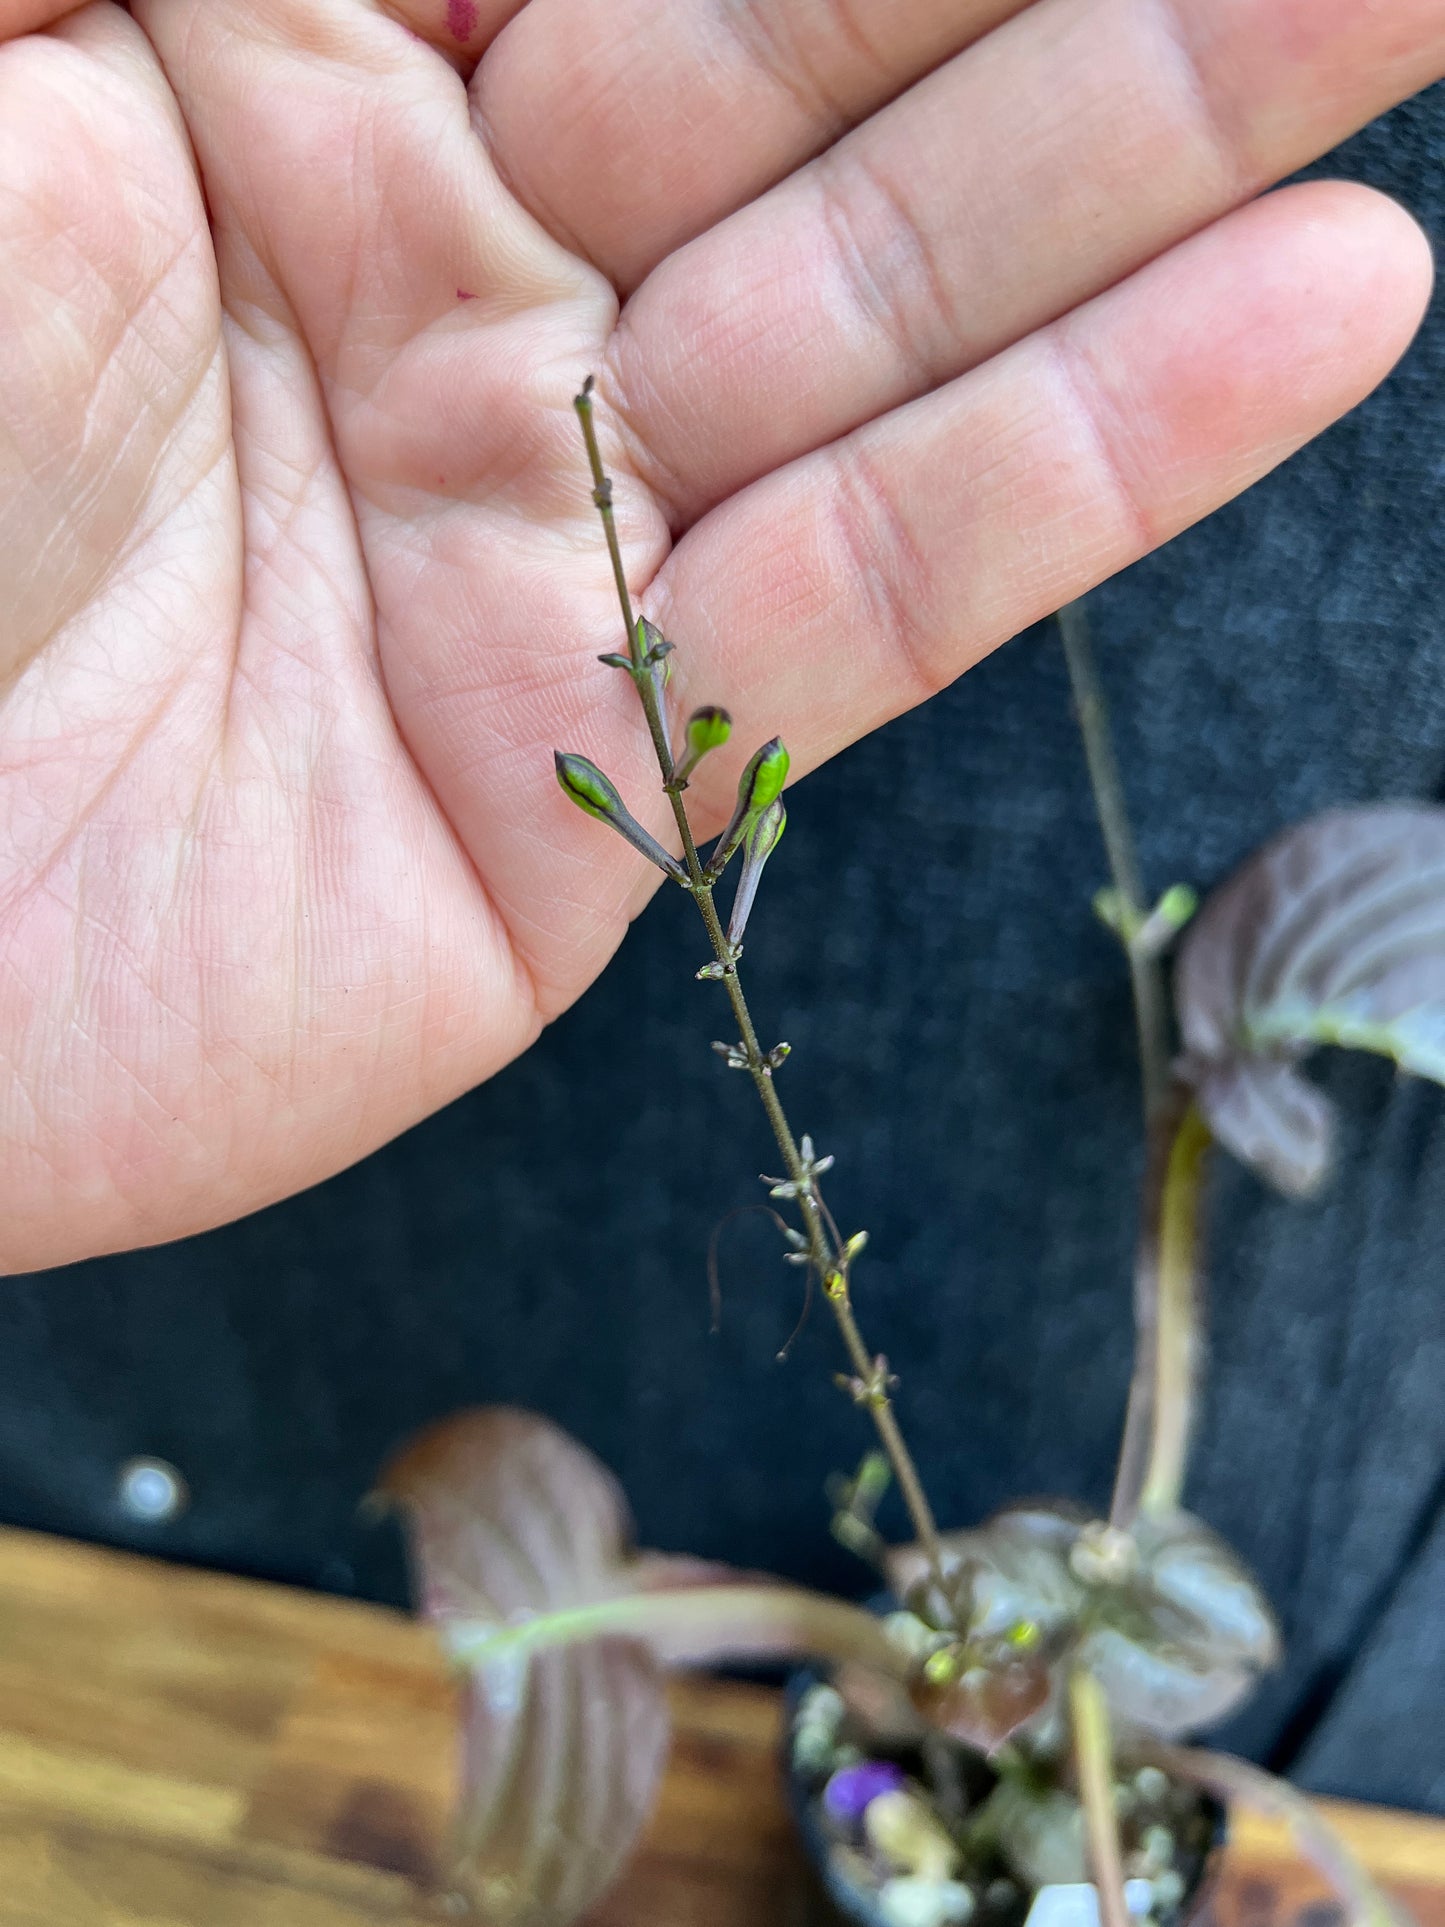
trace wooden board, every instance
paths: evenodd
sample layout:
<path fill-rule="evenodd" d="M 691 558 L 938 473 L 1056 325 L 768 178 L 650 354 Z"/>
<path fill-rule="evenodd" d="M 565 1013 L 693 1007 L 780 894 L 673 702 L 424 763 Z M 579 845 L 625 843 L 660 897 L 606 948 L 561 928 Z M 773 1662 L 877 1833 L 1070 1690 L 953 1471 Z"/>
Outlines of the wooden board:
<path fill-rule="evenodd" d="M 351 1927 L 444 1919 L 431 1887 L 452 1789 L 454 1689 L 425 1629 L 395 1613 L 0 1529 L 0 1927 Z M 817 1906 L 784 1810 L 776 1770 L 777 1696 L 762 1688 L 697 1679 L 676 1686 L 676 1744 L 660 1807 L 635 1866 L 594 1916 L 594 1927 L 806 1927 Z M 1238 1829 L 1214 1905 L 1219 1927 L 1328 1927 L 1319 1884 L 1295 1863 L 1277 1832 L 1247 1823 Z M 1412 1906 L 1422 1927 L 1445 1927 L 1445 1823 L 1338 1805 L 1332 1811 L 1367 1862 Z"/>

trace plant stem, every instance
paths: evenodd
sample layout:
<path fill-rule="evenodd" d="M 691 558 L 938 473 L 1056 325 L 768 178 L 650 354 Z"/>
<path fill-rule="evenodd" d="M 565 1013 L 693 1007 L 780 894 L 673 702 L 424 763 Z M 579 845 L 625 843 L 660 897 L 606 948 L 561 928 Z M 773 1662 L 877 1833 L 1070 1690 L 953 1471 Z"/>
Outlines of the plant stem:
<path fill-rule="evenodd" d="M 1198 1220 L 1211 1134 L 1198 1111 L 1177 1088 L 1166 1111 L 1155 1119 L 1149 1137 L 1135 1275 L 1136 1359 L 1125 1430 L 1111 1507 L 1110 1524 L 1127 1530 L 1140 1510 L 1157 1515 L 1176 1509 L 1180 1504 L 1195 1397 L 1198 1360 Z"/>
<path fill-rule="evenodd" d="M 1198 1361 L 1198 1220 L 1211 1135 L 1197 1107 L 1188 1102 L 1168 1143 L 1159 1216 L 1153 1406 L 1149 1455 L 1138 1505 L 1147 1514 L 1163 1514 L 1177 1509 L 1181 1499 L 1194 1404 Z"/>
<path fill-rule="evenodd" d="M 643 666 L 638 634 L 615 525 L 612 484 L 603 467 L 592 416 L 592 379 L 590 375 L 575 402 L 593 479 L 593 499 L 601 517 L 627 639 L 626 652 L 632 664 L 632 677 L 641 697 L 655 751 L 665 786 L 673 781 L 675 765 L 657 697 L 655 679 Z M 689 841 L 684 818 L 680 822 L 686 845 Z"/>
<path fill-rule="evenodd" d="M 1170 1074 L 1168 1008 L 1162 969 L 1155 949 L 1137 939 L 1147 914 L 1139 867 L 1083 605 L 1076 602 L 1059 611 L 1059 625 L 1097 813 L 1118 905 L 1119 929 L 1129 967 L 1140 1055 L 1146 1154 L 1134 1274 L 1135 1360 L 1109 1522 L 1120 1530 L 1131 1527 L 1140 1508 L 1155 1514 L 1173 1509 L 1180 1503 L 1193 1406 L 1199 1345 L 1197 1271 L 1198 1209 L 1209 1137 L 1206 1125 Z"/>
<path fill-rule="evenodd" d="M 1084 1816 L 1090 1871 L 1098 1894 L 1102 1927 L 1129 1927 L 1114 1791 L 1113 1749 L 1107 1705 L 1102 1688 L 1086 1667 L 1076 1664 L 1069 1675 L 1069 1693 L 1075 1761 Z"/>
<path fill-rule="evenodd" d="M 1132 940 L 1147 915 L 1138 862 L 1103 695 L 1094 664 L 1087 619 L 1082 603 L 1075 602 L 1058 611 L 1058 620 L 1098 818 L 1120 911 L 1122 935 L 1131 976 L 1146 1124 L 1167 1100 L 1169 1077 L 1167 1007 L 1162 974 L 1157 958 Z"/>
<path fill-rule="evenodd" d="M 1287 1826 L 1296 1847 L 1313 1862 L 1339 1895 L 1350 1927 L 1415 1927 L 1410 1913 L 1377 1885 L 1311 1799 L 1284 1781 L 1234 1756 L 1152 1742 L 1146 1756 L 1179 1784 L 1199 1786 L 1226 1804 L 1236 1802 Z"/>
<path fill-rule="evenodd" d="M 884 1373 L 861 1335 L 849 1294 L 849 1261 L 832 1236 L 817 1189 L 786 1116 L 740 982 L 736 959 L 714 901 L 714 886 L 699 856 L 679 786 L 674 785 L 675 769 L 654 675 L 643 663 L 612 510 L 612 485 L 604 470 L 593 421 L 590 378 L 575 401 L 594 482 L 593 499 L 599 509 L 628 638 L 628 656 L 682 844 L 691 889 L 722 974 L 751 1078 L 761 1101 L 791 1183 L 795 1185 L 807 1235 L 810 1262 L 822 1284 L 867 1404 L 918 1540 L 938 1584 L 943 1586 L 942 1553 L 936 1522 L 892 1405 Z"/>

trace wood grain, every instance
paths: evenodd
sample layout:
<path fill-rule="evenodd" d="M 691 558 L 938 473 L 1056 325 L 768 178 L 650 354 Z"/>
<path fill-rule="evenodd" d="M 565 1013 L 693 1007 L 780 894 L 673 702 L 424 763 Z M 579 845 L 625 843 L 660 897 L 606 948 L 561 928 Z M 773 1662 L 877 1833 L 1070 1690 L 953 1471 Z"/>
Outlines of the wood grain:
<path fill-rule="evenodd" d="M 0 1528 L 0 1927 L 361 1927 L 361 1923 L 435 1923 L 448 1917 L 435 1886 L 452 1786 L 454 1689 L 429 1633 L 391 1612 Z M 784 1810 L 775 1767 L 777 1695 L 759 1687 L 692 1679 L 675 1687 L 676 1743 L 660 1806 L 633 1869 L 593 1916 L 594 1927 L 801 1927 L 818 1920 L 817 1901 Z M 1217 1927 L 1330 1927 L 1323 1891 L 1275 1829 L 1240 1823 L 1214 1903 Z M 1337 1804 L 1331 1810 L 1366 1862 L 1411 1905 L 1422 1927 L 1445 1927 L 1445 1823 Z"/>

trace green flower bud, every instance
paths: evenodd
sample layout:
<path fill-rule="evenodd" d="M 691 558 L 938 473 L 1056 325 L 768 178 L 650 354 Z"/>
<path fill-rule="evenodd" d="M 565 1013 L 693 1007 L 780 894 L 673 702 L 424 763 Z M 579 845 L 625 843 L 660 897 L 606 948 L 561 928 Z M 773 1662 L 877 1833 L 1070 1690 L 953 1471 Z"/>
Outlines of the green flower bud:
<path fill-rule="evenodd" d="M 745 769 L 739 783 L 738 794 L 738 808 L 748 818 L 766 808 L 781 794 L 790 768 L 790 757 L 780 737 L 774 737 L 755 752 Z"/>
<path fill-rule="evenodd" d="M 636 628 L 639 661 L 645 666 L 654 666 L 674 652 L 675 645 L 665 639 L 656 626 L 645 617 L 637 617 Z"/>
<path fill-rule="evenodd" d="M 1182 930 L 1198 910 L 1198 897 L 1196 892 L 1186 884 L 1173 884 L 1163 893 L 1152 915 L 1174 932 Z"/>
<path fill-rule="evenodd" d="M 726 710 L 714 705 L 697 708 L 688 719 L 685 732 L 686 751 L 675 772 L 674 783 L 679 787 L 685 784 L 705 755 L 726 744 L 731 734 L 732 718 Z"/>
<path fill-rule="evenodd" d="M 626 812 L 620 794 L 610 780 L 597 766 L 583 756 L 554 751 L 554 761 L 559 784 L 570 799 L 587 813 L 603 821 L 611 822 Z"/>
<path fill-rule="evenodd" d="M 726 744 L 731 734 L 732 719 L 726 710 L 713 704 L 694 710 L 686 726 L 686 735 L 689 751 L 694 760 Z"/>
<path fill-rule="evenodd" d="M 677 881 L 686 884 L 689 878 L 681 863 L 663 848 L 628 812 L 615 786 L 597 766 L 584 757 L 558 751 L 553 754 L 559 784 L 569 799 L 588 814 L 613 828 L 636 849 Z"/>
<path fill-rule="evenodd" d="M 739 783 L 737 803 L 732 818 L 709 859 L 708 872 L 714 878 L 719 876 L 747 833 L 754 819 L 780 797 L 790 768 L 790 757 L 780 738 L 775 737 L 755 752 L 745 769 Z"/>
<path fill-rule="evenodd" d="M 777 797 L 753 820 L 745 835 L 743 860 L 727 932 L 728 942 L 735 947 L 740 945 L 755 898 L 764 866 L 779 842 L 786 826 L 786 812 L 781 797 Z"/>

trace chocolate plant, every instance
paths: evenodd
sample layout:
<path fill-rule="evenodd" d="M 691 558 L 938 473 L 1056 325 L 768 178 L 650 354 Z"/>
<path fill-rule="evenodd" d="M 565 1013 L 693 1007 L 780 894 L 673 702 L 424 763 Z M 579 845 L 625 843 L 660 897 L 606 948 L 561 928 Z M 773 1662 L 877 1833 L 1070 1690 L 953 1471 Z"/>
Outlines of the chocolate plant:
<path fill-rule="evenodd" d="M 1336 1884 L 1353 1920 L 1382 1927 L 1393 1911 L 1301 1797 L 1244 1763 L 1178 1743 L 1237 1707 L 1278 1653 L 1271 1611 L 1230 1548 L 1180 1506 L 1198 1349 L 1198 1223 L 1208 1152 L 1215 1141 L 1291 1194 L 1317 1188 L 1329 1162 L 1329 1107 L 1298 1066 L 1322 1042 L 1386 1053 L 1406 1069 L 1445 1083 L 1445 811 L 1409 804 L 1329 812 L 1279 836 L 1194 913 L 1193 896 L 1176 886 L 1150 908 L 1142 890 L 1080 608 L 1061 613 L 1064 644 L 1113 880 L 1095 906 L 1119 936 L 1133 981 L 1148 1145 L 1135 1278 L 1137 1354 L 1115 1492 L 1107 1520 L 1058 1502 L 1009 1509 L 974 1530 L 940 1532 L 903 1432 L 887 1361 L 863 1337 L 854 1296 L 865 1233 L 843 1234 L 823 1191 L 832 1160 L 791 1127 L 778 1089 L 788 1045 L 763 1045 L 743 988 L 743 943 L 764 868 L 784 831 L 788 752 L 775 737 L 745 762 L 731 820 L 705 856 L 689 822 L 685 792 L 700 761 L 726 748 L 732 724 L 721 707 L 698 708 L 675 730 L 666 701 L 672 646 L 631 606 L 586 384 L 576 403 L 621 608 L 626 648 L 603 658 L 634 685 L 676 826 L 677 856 L 635 821 L 608 776 L 580 755 L 557 753 L 556 776 L 571 801 L 625 838 L 696 902 L 712 955 L 697 975 L 727 998 L 736 1035 L 713 1048 L 757 1090 L 783 1169 L 766 1183 L 789 1261 L 810 1273 L 835 1321 L 850 1368 L 839 1381 L 877 1434 L 877 1450 L 849 1488 L 835 1528 L 881 1567 L 896 1609 L 882 1614 L 753 1574 L 633 1549 L 625 1499 L 593 1457 L 541 1417 L 493 1408 L 446 1420 L 407 1445 L 380 1485 L 405 1516 L 422 1603 L 466 1680 L 464 1755 L 451 1880 L 458 1896 L 499 1927 L 566 1927 L 614 1878 L 650 1809 L 668 1746 L 666 1670 L 728 1659 L 805 1655 L 828 1679 L 803 1697 L 791 1753 L 796 1775 L 813 1776 L 816 1808 L 881 1921 L 1018 1920 L 1040 1887 L 1093 1878 L 1105 1927 L 1125 1927 L 1131 1904 L 1167 1927 L 1185 1897 L 1164 1817 L 1203 1813 L 1198 1790 L 1281 1812 Z M 911 1519 L 911 1544 L 885 1549 L 872 1520 L 881 1485 L 891 1476 Z M 1181 1051 L 1175 1051 L 1162 958 L 1182 930 L 1172 987 Z M 737 874 L 725 922 L 716 895 L 731 865 Z"/>

